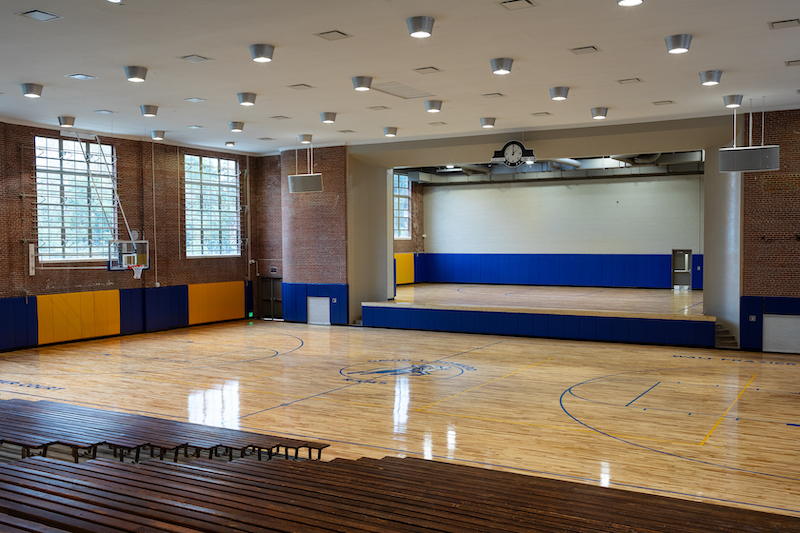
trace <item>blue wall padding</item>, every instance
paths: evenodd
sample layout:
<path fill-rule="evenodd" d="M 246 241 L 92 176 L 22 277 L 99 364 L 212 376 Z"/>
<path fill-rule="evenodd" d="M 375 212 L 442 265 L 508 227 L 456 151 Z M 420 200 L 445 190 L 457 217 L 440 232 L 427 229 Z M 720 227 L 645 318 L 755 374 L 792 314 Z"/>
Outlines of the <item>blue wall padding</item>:
<path fill-rule="evenodd" d="M 699 290 L 703 289 L 703 279 L 704 259 L 704 255 L 692 255 L 692 289 L 696 289 Z"/>
<path fill-rule="evenodd" d="M 607 287 L 671 288 L 671 255 L 612 255 L 590 254 L 452 254 L 418 253 L 415 257 L 415 282 L 546 285 Z M 698 263 L 702 266 L 702 256 L 693 256 Z M 702 288 L 702 269 L 697 277 Z M 693 285 L 697 284 L 693 277 Z"/>
<path fill-rule="evenodd" d="M 315 284 L 289 283 L 283 282 L 282 286 L 283 302 L 283 319 L 292 322 L 308 322 L 307 305 L 307 297 L 330 297 L 330 314 L 331 324 L 348 325 L 348 284 Z"/>
<path fill-rule="evenodd" d="M 254 310 L 253 281 L 245 281 L 245 312 L 244 316 L 249 317 L 253 316 Z"/>
<path fill-rule="evenodd" d="M 740 347 L 743 349 L 759 351 L 763 350 L 763 321 L 765 298 L 754 296 L 742 296 L 740 300 Z M 753 321 L 749 320 L 751 316 L 755 317 Z"/>
<path fill-rule="evenodd" d="M 790 315 L 800 315 L 800 298 L 784 297 L 764 297 L 764 314 Z"/>
<path fill-rule="evenodd" d="M 151 288 L 144 289 L 145 325 L 145 331 L 153 331 L 188 326 L 189 320 L 188 285 Z"/>
<path fill-rule="evenodd" d="M 27 298 L 21 297 L 0 299 L 0 350 L 5 350 L 38 345 L 38 318 L 36 297 L 31 296 Z"/>
<path fill-rule="evenodd" d="M 363 326 L 402 329 L 410 329 L 487 334 L 639 343 L 713 347 L 715 343 L 715 321 L 676 320 L 543 314 L 408 308 L 402 307 L 363 306 Z"/>
<path fill-rule="evenodd" d="M 145 331 L 145 288 L 135 288 L 131 289 L 119 289 L 120 313 L 120 334 L 139 333 Z"/>

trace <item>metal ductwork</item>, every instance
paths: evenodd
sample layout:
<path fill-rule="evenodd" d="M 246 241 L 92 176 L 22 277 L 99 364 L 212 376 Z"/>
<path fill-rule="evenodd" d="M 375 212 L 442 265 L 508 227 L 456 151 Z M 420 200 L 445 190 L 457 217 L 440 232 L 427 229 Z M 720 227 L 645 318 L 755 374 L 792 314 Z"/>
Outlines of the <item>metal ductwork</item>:
<path fill-rule="evenodd" d="M 560 158 L 549 161 L 551 168 L 556 169 L 564 169 L 564 167 L 570 167 L 576 169 L 581 167 L 581 162 L 575 159 L 567 158 Z"/>
<path fill-rule="evenodd" d="M 611 158 L 617 160 L 622 161 L 631 165 L 644 165 L 651 164 L 658 160 L 662 153 L 651 153 L 649 154 L 618 155 L 612 155 Z"/>

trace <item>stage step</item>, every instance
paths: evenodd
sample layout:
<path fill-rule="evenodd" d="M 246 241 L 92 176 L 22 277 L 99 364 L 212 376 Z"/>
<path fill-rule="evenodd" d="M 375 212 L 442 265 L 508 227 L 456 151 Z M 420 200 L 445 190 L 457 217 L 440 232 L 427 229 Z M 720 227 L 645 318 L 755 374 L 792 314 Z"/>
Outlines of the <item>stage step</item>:
<path fill-rule="evenodd" d="M 738 343 L 734 335 L 730 333 L 730 331 L 721 324 L 715 324 L 715 347 L 719 349 L 739 349 Z"/>

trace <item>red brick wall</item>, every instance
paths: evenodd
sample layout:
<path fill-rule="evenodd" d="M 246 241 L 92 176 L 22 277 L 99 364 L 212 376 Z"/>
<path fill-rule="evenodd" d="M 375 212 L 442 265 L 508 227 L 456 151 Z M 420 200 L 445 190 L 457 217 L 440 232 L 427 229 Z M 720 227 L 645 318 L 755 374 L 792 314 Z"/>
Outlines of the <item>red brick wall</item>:
<path fill-rule="evenodd" d="M 253 259 L 258 262 L 258 271 L 261 276 L 283 277 L 282 257 L 283 253 L 282 246 L 281 175 L 281 156 L 266 156 L 258 159 L 258 168 L 251 181 L 251 195 L 253 234 Z M 271 275 L 269 267 L 275 267 L 278 271 Z"/>
<path fill-rule="evenodd" d="M 394 240 L 394 253 L 419 253 L 424 252 L 424 240 L 422 236 L 424 232 L 424 215 L 423 192 L 423 186 L 418 183 L 411 182 L 411 224 L 412 228 L 410 240 Z"/>
<path fill-rule="evenodd" d="M 346 164 L 346 146 L 314 149 L 314 172 L 322 172 L 323 189 L 322 193 L 288 193 L 288 175 L 308 173 L 306 149 L 286 151 L 281 154 L 281 174 L 283 269 L 283 282 L 300 283 L 347 283 Z"/>
<path fill-rule="evenodd" d="M 750 296 L 769 296 L 800 297 L 800 110 L 767 112 L 765 123 L 765 144 L 780 144 L 780 170 L 772 172 L 743 173 L 743 262 L 742 266 L 743 294 Z M 753 136 L 754 144 L 761 144 L 761 115 L 757 113 L 754 117 Z"/>
<path fill-rule="evenodd" d="M 134 280 L 131 273 L 100 270 L 37 270 L 35 276 L 28 276 L 27 246 L 23 241 L 36 242 L 34 221 L 35 197 L 20 198 L 20 193 L 35 195 L 33 148 L 35 135 L 58 137 L 59 131 L 0 123 L 0 153 L 2 160 L 0 177 L 0 297 L 6 297 L 154 286 L 158 265 L 158 282 L 163 286 L 205 282 L 241 280 L 247 277 L 246 257 L 211 259 L 186 259 L 184 251 L 182 166 L 182 153 L 238 159 L 242 171 L 247 167 L 247 157 L 216 152 L 179 148 L 163 144 L 101 137 L 101 142 L 114 145 L 116 151 L 120 199 L 131 228 L 140 231 L 151 244 L 151 269 L 143 273 L 141 280 Z M 106 266 L 102 262 L 78 263 L 82 266 Z M 155 216 L 153 208 L 153 181 L 155 181 Z M 76 266 L 75 262 L 62 265 Z"/>

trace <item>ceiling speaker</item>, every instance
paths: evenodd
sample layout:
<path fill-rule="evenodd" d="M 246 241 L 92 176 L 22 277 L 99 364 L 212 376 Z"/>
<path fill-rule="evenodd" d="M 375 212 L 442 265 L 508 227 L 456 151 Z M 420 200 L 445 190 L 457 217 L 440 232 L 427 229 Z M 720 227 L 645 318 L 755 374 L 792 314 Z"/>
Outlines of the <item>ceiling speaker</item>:
<path fill-rule="evenodd" d="M 727 148 L 721 148 L 719 151 L 719 172 L 745 172 L 772 171 L 780 169 L 779 154 L 781 148 L 777 145 L 768 145 L 766 146 L 758 146 Z"/>

